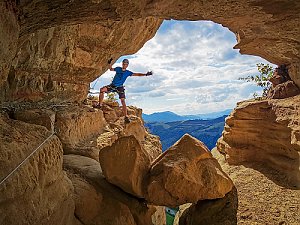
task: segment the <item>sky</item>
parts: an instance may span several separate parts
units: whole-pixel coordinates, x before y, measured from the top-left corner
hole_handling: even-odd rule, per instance
[[[260,93],[262,90],[253,83],[238,80],[238,78],[258,74],[256,63],[270,63],[260,57],[247,55],[241,55],[238,50],[234,50],[233,47],[237,42],[234,34],[226,28],[219,24],[209,21],[185,21],[165,20],[154,37],[150,40],[134,55],[124,56],[117,60],[113,67],[121,66],[121,62],[124,58],[128,58],[130,63],[127,69],[136,72],[142,72],[153,71],[154,75],[146,77],[129,77],[125,83],[127,105],[133,105],[143,109],[144,113],[148,114],[156,112],[171,111],[181,115],[186,115],[201,114],[221,111],[234,108],[237,102],[248,99],[253,97],[254,92]],[[110,83],[115,73],[111,71],[107,71],[96,81],[92,82],[90,86],[99,90],[100,87]]]

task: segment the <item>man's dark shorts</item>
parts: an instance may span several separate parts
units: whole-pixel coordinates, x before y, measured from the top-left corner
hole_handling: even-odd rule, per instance
[[[111,85],[104,86],[106,87],[108,92],[117,92],[119,96],[120,100],[122,98],[125,98],[125,90],[124,86],[117,87],[113,85],[109,84]]]

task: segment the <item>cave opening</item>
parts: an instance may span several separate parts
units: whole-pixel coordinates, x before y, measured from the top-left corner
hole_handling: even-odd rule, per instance
[[[223,131],[225,119],[236,106],[237,102],[253,98],[254,93],[261,94],[262,88],[253,83],[239,80],[239,78],[258,74],[257,63],[273,64],[257,56],[243,55],[234,47],[237,43],[236,36],[226,27],[211,21],[192,21],[164,20],[154,37],[144,44],[142,48],[135,54],[122,56],[115,61],[113,67],[122,66],[122,60],[126,58],[130,61],[128,69],[134,72],[142,72],[153,71],[154,75],[147,77],[129,77],[125,83],[127,105],[133,105],[143,109],[143,118],[148,129],[154,134],[159,136],[161,140],[163,151],[167,150],[171,146],[186,133],[195,137],[204,142],[209,149],[214,148]],[[116,72],[109,70],[90,84],[93,91],[98,92],[102,86],[110,84]],[[115,95],[115,101],[119,97]]]
[[[134,105],[143,109],[143,112],[148,114],[152,113],[169,111],[178,115],[192,115],[205,114],[229,110],[234,108],[237,102],[247,99],[253,98],[253,93],[261,94],[261,89],[253,83],[240,81],[238,78],[258,74],[256,63],[272,64],[265,60],[257,56],[245,55],[240,54],[238,49],[233,48],[237,43],[236,36],[229,29],[211,21],[192,21],[164,20],[154,37],[144,44],[144,46],[136,53],[132,55],[125,55],[114,61],[113,67],[120,66],[123,59],[127,57],[130,61],[128,69],[134,72],[142,72],[153,71],[154,75],[150,77],[134,77],[127,79],[125,84],[126,88],[127,105]],[[99,91],[100,87],[109,84],[114,76],[114,72],[108,71],[102,75],[91,83],[90,86],[94,92]]]

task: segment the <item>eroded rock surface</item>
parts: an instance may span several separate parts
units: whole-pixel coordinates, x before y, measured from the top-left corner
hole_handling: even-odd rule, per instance
[[[277,85],[270,90],[268,94],[268,98],[277,99],[282,99],[292,97],[300,94],[300,88],[292,81],[288,81]]]
[[[281,173],[269,167],[266,163],[252,162],[242,165],[229,165],[224,156],[220,154],[216,148],[211,151],[213,155],[218,161],[223,169],[230,177],[234,183],[238,193],[238,207],[237,216],[238,224],[300,224],[300,191],[291,186],[287,186],[286,177]],[[256,167],[254,169],[251,164]]]
[[[12,62],[12,60],[15,56],[17,50],[17,46],[19,34],[19,26],[16,13],[17,9],[17,5],[12,1],[1,1],[0,4],[0,61],[0,88],[1,90],[0,95],[0,99],[4,99],[4,95],[3,88],[5,82],[6,82],[7,78]]]
[[[63,151],[61,141],[54,135],[48,139],[30,159],[23,165],[8,179],[0,187],[0,224],[5,225],[9,225],[13,224],[18,225],[28,224],[37,225],[42,224],[46,225],[55,224],[65,224],[72,225],[75,220],[73,212],[74,210],[74,202],[72,196],[73,188],[71,182],[66,176],[62,169],[62,164],[63,160],[62,155]],[[40,126],[9,119],[7,116],[1,115],[0,118],[0,156],[1,162],[0,167],[0,175],[1,179],[10,173],[16,167],[51,134],[46,128]]]
[[[107,70],[107,60],[111,58],[115,60],[125,53],[130,54],[135,52],[149,39],[153,36],[161,23],[161,19],[148,18],[131,21],[115,21],[107,20],[100,23],[84,23],[79,25],[61,26],[38,30],[34,33],[22,36],[19,41],[18,50],[8,77],[1,90],[5,95],[5,101],[43,101],[45,100],[55,102],[67,101],[78,102],[84,100],[87,94],[89,83]],[[143,26],[143,30],[135,29]]]
[[[146,197],[147,201],[156,205],[163,205],[171,207],[175,207],[185,203],[195,203],[199,200],[221,198],[232,189],[233,185],[231,180],[222,170],[216,159],[214,159],[205,145],[198,140],[186,134],[177,142],[153,162],[151,168],[149,177],[148,192]]]
[[[56,114],[56,119],[55,126],[58,137],[60,138],[64,146],[64,149],[67,151],[78,144],[83,141],[88,140],[94,136],[99,135],[103,130],[106,124],[102,111],[93,109],[88,107],[68,106],[60,109]]]
[[[291,183],[295,186],[300,187],[300,172],[299,168],[300,162],[300,130],[299,126],[300,122],[300,95],[285,99],[278,99],[259,101],[248,101],[240,103],[226,120],[225,128],[222,135],[217,144],[218,150],[226,156],[228,162],[232,164],[242,164],[246,162],[261,162],[275,169],[284,173]]]

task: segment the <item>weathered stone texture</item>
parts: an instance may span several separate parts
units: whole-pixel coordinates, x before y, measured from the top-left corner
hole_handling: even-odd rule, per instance
[[[300,187],[300,172],[299,168],[300,156],[300,131],[299,127],[300,121],[300,95],[286,99],[278,99],[259,101],[248,101],[240,103],[237,107],[226,120],[225,128],[222,135],[217,144],[218,150],[226,156],[228,162],[232,164],[242,164],[245,162],[261,162],[266,164],[271,167],[284,173],[292,185]]]
[[[13,224],[17,225],[30,224],[34,225],[67,224],[71,225],[74,220],[73,211],[74,213],[74,202],[72,198],[72,186],[69,179],[65,175],[62,169],[62,154],[63,152],[61,143],[56,136],[52,136],[36,153],[9,178],[0,187],[0,224],[5,225],[9,225]],[[7,175],[15,168],[34,150],[51,134],[48,130],[40,126],[30,124],[10,119],[2,115],[0,117],[0,156],[1,162],[0,167],[0,177],[2,178]]]
[[[200,201],[195,204],[186,204],[179,207],[179,211],[176,215],[174,221],[174,225],[193,225],[191,224],[204,225],[236,225],[237,223],[237,216],[238,202],[237,189],[234,187],[230,192],[226,194],[224,198],[211,200],[206,200]]]
[[[3,89],[5,81],[6,82],[10,67],[17,50],[17,46],[19,34],[19,25],[17,19],[16,10],[16,5],[9,1],[1,1],[0,4],[0,90],[4,90]],[[2,91],[0,93],[0,99],[4,99],[4,92]]]
[[[75,192],[75,203],[76,207],[75,212],[76,216],[85,224],[110,225],[122,225],[126,224],[133,225],[153,225],[152,221],[156,218],[162,218],[159,224],[165,221],[164,215],[164,211],[159,208],[161,207],[155,207],[147,205],[144,201],[127,194],[117,187],[109,183],[103,176],[99,162],[95,160],[86,157],[73,155],[64,155],[64,167],[74,186]]]
[[[100,152],[99,161],[104,175],[109,182],[118,186],[126,192],[134,195],[138,197],[144,197],[146,189],[144,182],[145,177],[149,170],[150,166],[150,157],[148,153],[141,145],[137,139],[132,135],[131,136],[119,138],[113,145],[103,148]]]
[[[71,149],[82,142],[102,133],[103,129],[106,124],[102,111],[96,110],[88,107],[70,106],[61,108],[56,114],[55,128],[58,136],[62,142],[66,153]]]
[[[108,69],[106,61],[110,58],[116,60],[123,54],[132,54],[138,50],[144,43],[154,35],[160,24],[160,19],[147,18],[145,19],[137,19],[133,21],[107,21],[100,23],[84,23],[79,25],[61,26],[39,30],[34,33],[22,36],[19,40],[18,49],[15,59],[7,80],[2,91],[5,91],[5,101],[19,101],[23,100],[38,101],[44,100],[53,101],[81,101],[86,97],[88,89],[89,83]],[[143,30],[136,29],[136,27],[143,27]]]
[[[176,207],[182,204],[189,203],[195,203],[199,200],[221,198],[232,189],[233,185],[231,180],[222,170],[216,159],[214,159],[205,145],[198,140],[186,134],[182,138],[166,151],[162,154],[152,163],[147,188],[147,193],[146,197],[147,201],[156,205],[163,205],[171,207]]]
[[[299,61],[299,45],[298,38],[300,35],[298,27],[300,18],[299,14],[300,8],[300,3],[296,1],[283,0],[279,1],[247,0],[236,0],[229,2],[224,0],[212,1],[203,1],[193,0],[189,1],[179,0],[170,1],[166,0],[150,1],[143,0],[139,1],[118,0],[104,1],[69,2],[65,0],[59,0],[52,2],[43,2],[36,0],[39,4],[27,3],[21,6],[26,17],[22,17],[21,21],[22,33],[26,33],[50,26],[60,24],[84,22],[89,21],[93,22],[108,19],[132,19],[141,18],[147,16],[153,16],[159,18],[169,18],[183,20],[211,20],[215,22],[220,23],[229,28],[238,35],[239,42],[238,47],[243,52],[249,54],[257,54],[275,63],[292,63],[294,60]],[[56,8],[56,15],[47,9]],[[58,3],[63,7],[57,8]],[[58,16],[62,20],[55,20]]]

